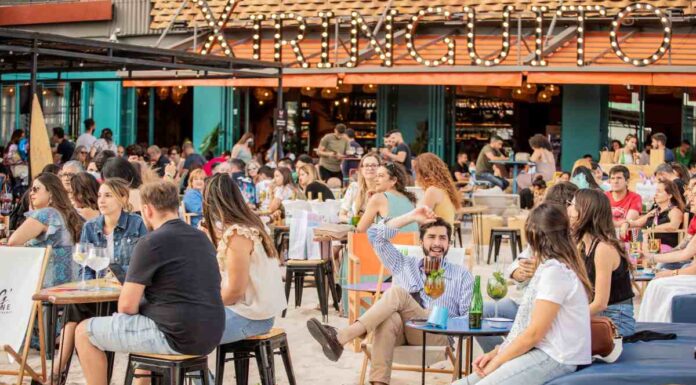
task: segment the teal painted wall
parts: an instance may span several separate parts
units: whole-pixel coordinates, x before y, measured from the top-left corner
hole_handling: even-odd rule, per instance
[[[120,141],[121,135],[121,114],[122,86],[120,82],[102,81],[94,82],[93,95],[93,117],[96,125],[95,136],[99,137],[103,128],[110,128],[113,132],[114,141]]]
[[[428,86],[398,86],[398,98],[396,116],[396,128],[402,132],[405,142],[412,145],[417,136],[417,129],[420,123],[428,122]]]
[[[576,85],[563,86],[561,143],[562,143],[561,165],[563,170],[570,170],[577,159],[588,153],[598,159],[600,149],[607,143],[608,127],[608,98],[609,90],[607,86]]]
[[[241,134],[238,110],[238,99],[239,91],[229,87],[193,87],[194,96],[193,101],[193,138],[194,146],[198,151],[206,136],[219,124],[222,124],[223,131],[218,135],[218,153],[225,150],[231,150],[231,147]]]

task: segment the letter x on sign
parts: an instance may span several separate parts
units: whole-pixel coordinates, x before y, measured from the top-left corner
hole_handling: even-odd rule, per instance
[[[204,16],[206,24],[212,29],[212,33],[209,36],[207,41],[201,51],[203,55],[210,53],[215,44],[220,44],[221,47],[225,55],[231,57],[235,57],[231,49],[228,45],[223,32],[237,4],[236,0],[229,0],[227,1],[219,18],[216,19],[207,1],[208,0],[197,0],[196,2],[197,6]]]

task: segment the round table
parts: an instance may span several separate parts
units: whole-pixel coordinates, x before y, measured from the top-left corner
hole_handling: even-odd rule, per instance
[[[490,322],[484,319],[482,325],[482,329],[469,329],[469,318],[449,318],[447,328],[443,329],[427,325],[424,321],[417,321],[413,320],[406,322],[406,326],[423,332],[422,358],[422,385],[425,385],[426,338],[427,334],[436,334],[454,337],[458,338],[457,351],[457,363],[455,370],[458,379],[461,379],[462,355],[462,348],[464,336],[468,339],[467,346],[467,373],[471,373],[471,368],[473,360],[473,345],[471,337],[497,336],[503,336],[508,334],[513,322],[506,323],[504,328],[492,328]]]

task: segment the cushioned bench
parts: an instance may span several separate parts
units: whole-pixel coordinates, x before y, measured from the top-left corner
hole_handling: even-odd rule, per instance
[[[696,294],[688,294],[686,295],[680,295],[672,297],[672,322],[677,323],[696,323]]]

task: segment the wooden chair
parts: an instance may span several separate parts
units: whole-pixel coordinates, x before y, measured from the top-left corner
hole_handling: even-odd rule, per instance
[[[191,222],[192,217],[196,217],[200,215],[199,214],[187,212],[185,206],[183,202],[181,202],[180,205],[180,214],[181,216],[187,224],[191,225],[192,221]]]

